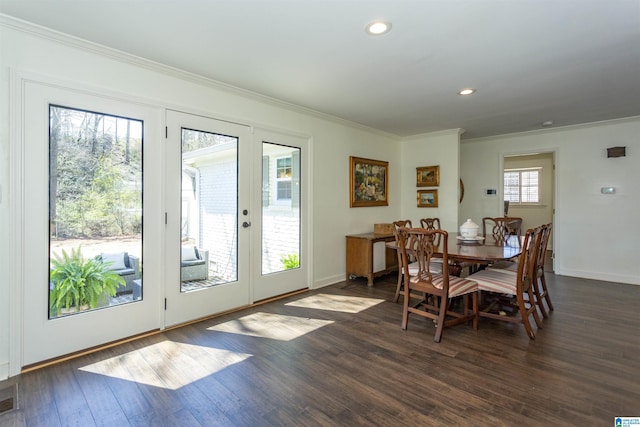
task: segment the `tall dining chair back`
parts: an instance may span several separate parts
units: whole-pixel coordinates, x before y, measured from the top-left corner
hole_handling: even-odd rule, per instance
[[[393,301],[398,302],[400,294],[405,295],[402,289],[403,283],[403,276],[404,272],[402,256],[401,252],[398,249],[397,253],[398,269],[398,276],[396,290]],[[393,222],[393,231],[396,245],[400,244],[399,243],[399,239],[398,230],[401,228],[412,228],[412,224],[411,220],[407,219],[408,220],[399,220]],[[412,270],[414,269],[412,265]]]
[[[420,224],[422,228],[429,230],[438,230],[442,229],[440,223],[440,221],[438,217],[434,217],[432,218],[424,218],[420,219]],[[437,246],[438,245],[440,244],[440,235],[438,235],[435,242]]]
[[[509,236],[514,235],[520,236],[522,233],[522,225],[523,219],[519,217],[485,217],[482,219],[483,237],[491,236],[499,243],[505,243],[509,238]]]
[[[472,280],[451,276],[446,268],[439,274],[431,273],[431,263],[437,251],[442,251],[443,265],[447,265],[448,259],[447,232],[443,230],[429,230],[422,228],[399,228],[398,233],[404,269],[404,286],[405,294],[403,304],[402,329],[407,329],[409,314],[415,314],[436,320],[436,327],[434,341],[440,342],[444,327],[466,322],[472,321],[474,329],[477,329],[478,317],[478,306],[477,283]],[[450,309],[450,299],[462,296],[461,312]],[[417,270],[413,275],[409,273],[408,262],[410,254],[416,258]],[[415,295],[412,291],[420,294],[419,300],[416,305],[411,301]],[[434,242],[438,237],[443,241],[441,250]],[[472,295],[472,307],[469,307],[468,295]]]
[[[547,310],[544,305],[544,301],[546,301],[549,311],[553,311],[554,309],[547,286],[545,275],[545,266],[546,254],[549,240],[552,230],[552,223],[549,223],[542,226],[543,227],[537,258],[536,270],[537,274],[536,287],[537,299],[537,303],[544,318],[548,317]]]

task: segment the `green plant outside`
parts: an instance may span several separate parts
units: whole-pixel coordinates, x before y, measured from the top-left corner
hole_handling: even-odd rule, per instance
[[[299,268],[300,264],[297,253],[292,253],[281,257],[281,261],[285,270],[293,269],[295,268]]]
[[[125,280],[119,275],[109,270],[108,265],[98,258],[90,258],[85,260],[79,248],[71,250],[71,255],[63,249],[61,255],[57,254],[51,261],[50,281],[52,285],[50,292],[50,310],[52,316],[57,316],[63,308],[67,310],[71,307],[76,307],[79,311],[82,306],[87,305],[92,309],[97,307],[99,301],[104,295],[115,296],[118,287],[125,285]]]

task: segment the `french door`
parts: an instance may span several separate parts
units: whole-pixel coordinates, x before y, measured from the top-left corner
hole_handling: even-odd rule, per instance
[[[156,189],[161,182],[162,139],[159,134],[162,110],[147,106],[119,101],[111,97],[70,90],[57,86],[25,79],[22,83],[21,130],[17,144],[14,175],[23,186],[15,197],[21,213],[15,223],[18,236],[15,253],[21,291],[23,342],[20,367],[161,327],[160,292],[161,274],[150,266],[159,265],[161,258],[162,221],[159,215],[162,200]]]
[[[308,286],[310,275],[307,242],[308,177],[308,139],[175,111],[165,111],[166,135],[162,131],[163,109],[100,94],[74,90],[58,85],[25,78],[18,80],[20,96],[15,109],[20,112],[16,146],[12,158],[12,179],[18,183],[14,196],[12,254],[16,283],[11,300],[20,306],[10,340],[21,343],[12,357],[12,365],[22,367],[152,330],[190,321]],[[95,284],[109,284],[99,296],[93,291]]]
[[[170,110],[167,113],[166,207],[166,236],[164,269],[166,302],[165,325],[170,326],[249,304],[250,298],[249,241],[252,214],[249,195],[252,174],[250,160],[251,138],[250,127]]]
[[[256,301],[295,290],[308,287],[308,264],[306,256],[306,224],[302,214],[306,209],[307,199],[301,183],[305,183],[303,161],[307,141],[303,138],[255,129],[242,125],[176,111],[167,111],[166,211],[167,215],[164,271],[166,303],[165,325],[174,325],[250,304]]]

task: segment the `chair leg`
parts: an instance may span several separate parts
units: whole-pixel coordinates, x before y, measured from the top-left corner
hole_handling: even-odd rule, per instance
[[[406,291],[405,296],[403,302],[403,311],[401,328],[406,331],[408,323],[410,292],[411,291]]]
[[[525,303],[523,296],[518,298],[518,303],[521,320],[530,339],[535,339],[535,333],[533,329],[529,320],[529,314],[526,308]],[[533,313],[537,318],[537,311],[534,310]]]
[[[479,315],[479,292],[481,291],[475,291],[477,292],[473,292],[472,299],[473,320],[473,326],[474,330],[478,331]]]
[[[544,294],[544,298],[546,301],[549,308],[549,311],[553,311],[554,309],[553,305],[551,301],[545,278],[544,271],[540,277],[540,283],[541,283]]]
[[[393,302],[397,303],[399,299],[400,294],[403,282],[403,274],[401,269],[399,269],[398,272],[398,277],[396,290]]]
[[[434,342],[439,343],[441,339],[444,327],[445,327],[445,320],[448,307],[449,299],[440,297],[440,300],[438,316],[435,335],[434,338]]]
[[[535,282],[534,288],[535,302],[541,313],[543,317],[543,318],[547,318],[548,314],[545,308],[543,303],[545,294],[544,293],[539,282]]]

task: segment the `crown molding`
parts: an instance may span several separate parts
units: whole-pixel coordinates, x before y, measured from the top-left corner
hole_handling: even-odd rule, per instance
[[[144,58],[115,49],[33,23],[0,13],[0,26],[12,30],[47,40],[56,43],[112,59],[124,63],[145,69],[178,79],[243,97],[251,100],[347,126],[380,135],[391,139],[398,140],[399,136],[335,116],[245,89]]]

